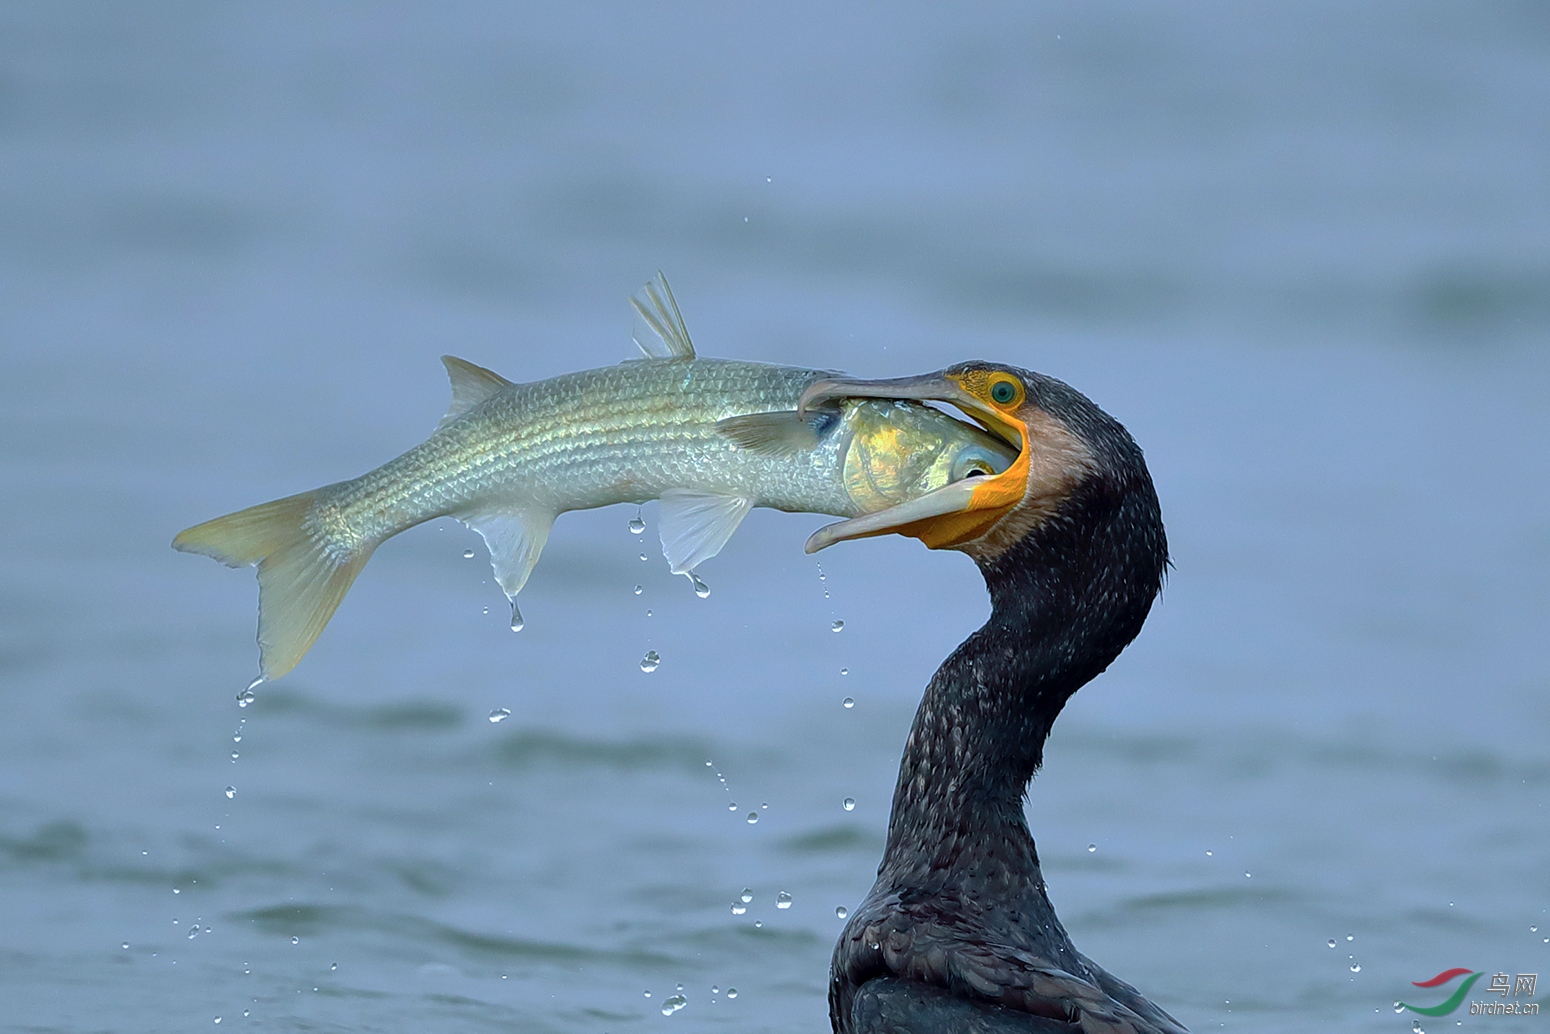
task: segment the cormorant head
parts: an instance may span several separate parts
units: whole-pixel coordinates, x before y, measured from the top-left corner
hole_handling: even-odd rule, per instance
[[[923,376],[881,380],[823,379],[804,391],[798,412],[825,399],[859,396],[940,401],[952,405],[1019,450],[1018,458],[1003,474],[969,477],[889,509],[824,527],[810,538],[805,549],[811,553],[843,540],[892,533],[920,538],[929,548],[963,550],[985,565],[1059,514],[1079,490],[1096,488],[1120,494],[1135,487],[1156,502],[1140,450],[1121,425],[1080,393],[1054,378],[1013,367],[974,361]]]

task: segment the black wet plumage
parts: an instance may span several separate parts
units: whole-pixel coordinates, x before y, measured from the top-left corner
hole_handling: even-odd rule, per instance
[[[1127,984],[1111,976],[1076,950],[1050,904],[1022,804],[1052,724],[1071,695],[1107,667],[1138,633],[1162,584],[1168,554],[1159,503],[1141,451],[1124,427],[1080,393],[1055,379],[1013,369],[1028,389],[1025,405],[1056,419],[1092,457],[1054,512],[994,557],[977,557],[994,607],[988,621],[953,652],[930,680],[907,740],[892,807],[887,844],[876,883],[847,924],[832,959],[830,1016],[836,1034],[937,1034],[941,1032],[1118,1032],[1168,1034],[1185,1029]]]

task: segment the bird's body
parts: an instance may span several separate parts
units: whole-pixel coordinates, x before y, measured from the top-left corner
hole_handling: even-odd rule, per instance
[[[992,615],[941,666],[926,689],[905,747],[892,806],[886,850],[873,889],[850,917],[834,953],[830,989],[831,1020],[837,1034],[941,1034],[967,1032],[1110,1032],[1114,1034],[1179,1034],[1183,1027],[1127,984],[1111,976],[1076,950],[1050,904],[1022,804],[1052,723],[1071,694],[1106,668],[1139,631],[1161,584],[1168,557],[1158,501],[1139,449],[1124,428],[1071,387],[1038,374],[966,363],[931,381],[840,381],[810,389],[811,398],[863,395],[943,399],[1003,432],[1019,431],[1027,460],[1017,501],[1008,507],[988,483],[978,488],[979,503],[926,516],[901,506],[905,524],[884,514],[844,523],[814,546],[849,536],[847,526],[866,534],[897,530],[971,553],[980,567],[992,598]],[[1001,514],[960,539],[974,512]]]

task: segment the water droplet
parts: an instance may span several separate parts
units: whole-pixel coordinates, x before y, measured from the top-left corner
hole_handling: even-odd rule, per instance
[[[1328,947],[1332,949],[1335,948],[1337,943],[1335,939],[1331,938],[1327,943]]]
[[[1348,942],[1354,941],[1354,935],[1347,935],[1345,939]]]
[[[852,709],[856,703],[852,697],[846,697],[842,702],[843,707],[847,709]]]
[[[291,939],[291,943],[293,946],[299,944],[299,937],[294,935]]]
[[[127,950],[130,948],[130,944],[127,940],[122,943],[122,949]]]
[[[719,994],[719,985],[712,985],[710,990],[713,995]]]
[[[462,555],[464,559],[473,559],[475,555],[475,551],[471,548],[468,548],[463,551]]]
[[[708,598],[711,592],[710,588],[701,580],[697,574],[691,571],[686,573],[691,581],[696,596],[701,599]]]
[[[1213,856],[1213,852],[1211,850],[1207,850],[1205,853],[1207,857],[1211,857]]]
[[[238,751],[233,750],[230,755],[232,762],[235,762],[240,756]]]
[[[729,987],[726,993],[726,997],[730,999],[734,999],[738,997],[738,990],[734,987]]]
[[[843,631],[846,623],[842,620],[834,620],[831,625],[831,631],[837,633]]]
[[[1537,925],[1535,925],[1530,927],[1530,931],[1533,932],[1538,932],[1538,928]]]
[[[228,785],[224,792],[228,799],[234,798],[237,789],[233,785]]]
[[[525,624],[524,618],[519,609],[516,600],[511,600],[511,615],[510,628],[512,632],[520,632],[523,628]]]
[[[512,712],[509,708],[502,707],[498,707],[489,712],[488,719],[490,723],[498,723],[503,721],[510,716]]]
[[[187,939],[192,940],[198,936],[200,932],[200,928],[196,925],[190,927],[190,929],[187,935]]]
[[[338,962],[333,962],[330,967],[330,972],[337,971],[338,967]]]
[[[242,1014],[244,1018],[247,1018],[250,1014],[248,1009],[244,1009]]]
[[[240,743],[242,740],[242,735],[239,731],[233,734],[232,739],[234,743]]]
[[[676,994],[664,1000],[661,1010],[663,1016],[670,1016],[685,1007],[687,1003],[686,998],[681,994]]]
[[[219,1015],[214,1016],[213,1021],[216,1024],[220,1024],[222,1021],[222,1017]]]
[[[742,902],[747,903],[751,902],[754,896],[752,890],[749,888],[745,887],[740,894],[739,897]]]
[[[756,920],[753,926],[757,929],[761,929],[763,925],[762,921]]]
[[[776,907],[783,910],[788,909],[792,906],[793,899],[791,893],[784,891],[778,893],[776,900]]]
[[[848,918],[848,909],[844,906],[838,906],[835,910],[836,917],[842,920]]]
[[[648,999],[652,997],[651,991],[647,990],[643,992],[644,997]]]
[[[637,515],[628,521],[628,528],[631,533],[635,535],[640,535],[645,531],[646,525],[641,516]]]
[[[736,802],[730,802],[728,806],[728,811],[734,812],[738,811],[738,806]]]
[[[1413,1034],[1424,1034],[1424,1029],[1419,1020],[1413,1021],[1412,1030]]]
[[[641,584],[637,584],[634,586],[633,593],[638,596],[642,594],[643,590],[643,586]]]
[[[246,708],[256,700],[255,688],[262,683],[263,678],[259,677],[252,682],[245,688],[236,695],[236,700],[240,708]]]
[[[1251,878],[1252,876],[1251,872],[1245,871],[1244,875],[1246,879],[1247,878]]]
[[[660,657],[656,650],[649,650],[641,661],[639,666],[641,671],[645,673],[650,673],[656,671],[660,664]]]
[[[639,559],[643,562],[647,561],[648,558],[647,553],[643,552],[639,554]]]
[[[653,612],[650,608],[646,610],[645,615],[647,618],[651,618],[653,616]]]
[[[179,895],[181,892],[180,888],[173,888],[171,892],[175,895]]]
[[[734,901],[730,906],[732,915],[740,916],[746,913],[747,909],[747,905]]]
[[[853,797],[847,797],[843,799],[842,804],[843,809],[848,812],[854,810],[856,802]]]
[[[486,605],[481,608],[481,613],[488,616],[489,611],[489,607]]]
[[[840,670],[840,676],[848,676],[848,668],[842,667]]]
[[[1356,973],[1360,972],[1361,968],[1360,964],[1353,962],[1349,968],[1352,973]]]
[[[747,816],[747,824],[756,824],[758,821],[758,816],[757,812],[750,811]]]

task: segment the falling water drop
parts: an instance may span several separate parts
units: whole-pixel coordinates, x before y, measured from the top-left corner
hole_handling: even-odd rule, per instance
[[[256,695],[254,691],[258,686],[264,682],[265,677],[261,675],[249,683],[242,691],[237,694],[236,700],[240,708],[246,708],[256,700]]]
[[[637,584],[634,586],[633,593],[638,596],[642,594],[643,590],[643,586],[641,584]]]
[[[649,650],[641,661],[639,666],[641,671],[645,673],[650,673],[656,671],[660,664],[660,657],[656,650]]]
[[[1349,968],[1352,973],[1357,973],[1361,971],[1361,967],[1359,963],[1353,962]]]
[[[232,762],[234,763],[238,760],[239,756],[239,752],[234,750],[230,755]]]
[[[751,825],[756,824],[759,820],[757,812],[750,811],[747,816],[746,822]]]
[[[848,918],[848,909],[844,906],[838,906],[835,910],[836,917],[842,920]]]
[[[1425,1034],[1424,1029],[1419,1020],[1413,1021],[1412,1030],[1413,1034]]]
[[[746,913],[747,909],[746,905],[735,900],[731,905],[731,913],[736,916],[740,916]]]
[[[642,517],[639,514],[629,520],[628,524],[628,528],[631,533],[635,535],[640,535],[645,531],[646,525]]]
[[[846,697],[842,702],[843,707],[847,709],[852,709],[856,703],[852,697]]]
[[[475,555],[475,551],[471,548],[468,548],[463,551],[462,555],[464,559],[473,559]]]
[[[1332,949],[1335,948],[1337,943],[1335,939],[1330,938],[1327,943],[1328,947]]]
[[[1086,850],[1090,853],[1093,853],[1097,851],[1096,844],[1089,844]]]
[[[696,596],[701,599],[708,598],[711,592],[709,586],[700,579],[698,575],[691,571],[686,573],[691,581]]]
[[[330,972],[337,971],[338,967],[338,962],[333,962],[330,967]]]
[[[835,633],[842,632],[845,626],[845,621],[836,619],[831,623],[831,631]]]
[[[492,724],[501,722],[510,716],[512,712],[509,708],[501,707],[497,707],[489,712],[488,719]]]
[[[647,561],[649,556],[644,552],[639,553],[639,559],[643,562]]]
[[[130,948],[130,944],[127,940],[122,943],[122,949],[127,950]]]
[[[776,900],[776,907],[783,910],[791,908],[793,900],[792,895],[788,892],[782,891],[778,893]]]
[[[685,1007],[687,1003],[685,996],[681,994],[676,994],[664,1000],[661,1010],[663,1016],[670,1016]]]
[[[230,799],[234,798],[237,789],[232,785],[228,785],[225,789],[224,793],[227,798]]]
[[[727,809],[731,812],[735,812],[738,811],[738,806],[736,802],[730,802]]]
[[[728,987],[726,994],[727,999],[734,999],[738,997],[738,990],[734,987]]]
[[[840,670],[840,676],[848,676],[848,668],[842,667]]]
[[[842,806],[844,810],[848,812],[854,810],[856,803],[853,797],[847,797],[843,799]]]
[[[740,892],[739,899],[744,903],[750,903],[754,896],[751,888],[746,887]]]
[[[292,946],[299,944],[299,936],[292,936],[291,941]]]
[[[515,599],[511,600],[511,618],[510,627],[512,632],[519,632],[523,629],[525,622]]]

